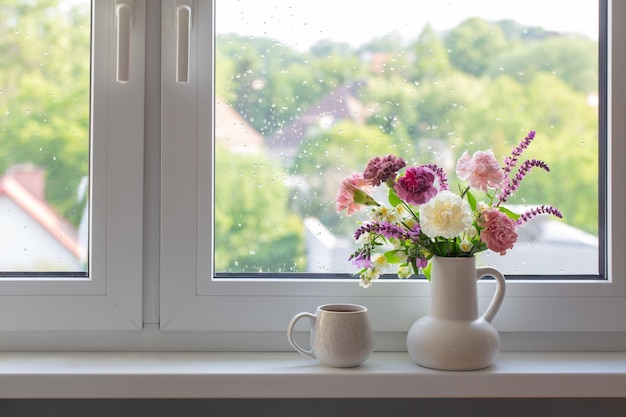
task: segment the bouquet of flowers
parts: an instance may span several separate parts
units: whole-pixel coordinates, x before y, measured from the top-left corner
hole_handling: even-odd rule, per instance
[[[472,157],[466,152],[457,160],[456,175],[468,185],[461,186],[458,194],[449,191],[447,177],[442,169],[433,164],[407,167],[401,174],[407,163],[401,158],[391,155],[372,158],[363,173],[355,173],[342,180],[336,200],[337,212],[346,210],[348,217],[367,206],[371,208],[368,214],[369,220],[360,224],[353,236],[360,246],[349,258],[359,269],[360,285],[367,288],[391,264],[398,264],[398,278],[407,278],[421,270],[430,279],[430,260],[433,256],[452,257],[469,257],[488,249],[503,255],[516,244],[518,226],[540,214],[548,214],[562,218],[560,211],[552,206],[542,205],[518,215],[503,206],[519,187],[523,179],[532,168],[539,168],[549,172],[548,164],[536,159],[527,160],[518,166],[519,158],[535,137],[535,132],[531,131],[504,161],[501,167],[491,150],[475,152]],[[378,203],[372,196],[373,189],[383,184],[388,188],[388,206]],[[485,199],[479,201],[474,194],[479,191]]]

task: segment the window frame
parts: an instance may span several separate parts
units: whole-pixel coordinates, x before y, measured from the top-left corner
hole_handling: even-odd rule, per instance
[[[142,315],[143,173],[144,86],[146,8],[145,0],[124,0],[132,9],[130,80],[125,84],[116,83],[116,39],[115,7],[121,0],[98,1],[92,0],[92,33],[90,111],[90,195],[89,210],[90,228],[89,273],[87,277],[71,277],[57,274],[48,276],[39,273],[35,275],[19,274],[0,277],[0,331],[140,330],[143,326]]]
[[[214,198],[208,185],[213,177],[211,165],[213,120],[203,115],[213,115],[212,77],[198,77],[198,74],[213,74],[211,48],[199,48],[199,39],[213,39],[212,29],[213,17],[212,1],[195,1],[192,34],[192,71],[187,85],[173,85],[172,46],[164,41],[162,53],[162,105],[161,272],[160,329],[166,331],[283,332],[290,317],[301,311],[313,311],[316,305],[333,302],[347,302],[363,304],[369,308],[376,332],[405,332],[416,319],[427,312],[428,283],[423,281],[380,281],[368,289],[359,288],[355,280],[306,279],[295,281],[280,279],[257,280],[244,278],[215,280],[203,271],[211,271],[211,238],[207,232],[211,230],[210,212]],[[624,109],[626,98],[626,54],[621,46],[626,40],[626,31],[620,23],[626,17],[626,2],[608,1],[608,28],[607,161],[607,237],[606,280],[550,280],[532,279],[507,282],[507,295],[494,323],[500,332],[626,332],[626,266],[622,254],[626,252],[626,223],[620,213],[626,212],[626,201],[622,187],[626,180],[626,169],[620,158],[626,153],[626,120],[611,109]],[[494,282],[479,282],[479,306],[484,311],[494,291]],[[167,14],[173,0],[163,0],[164,22],[168,21]],[[176,119],[167,116],[171,111],[183,116]],[[167,28],[163,27],[163,38],[171,38]]]

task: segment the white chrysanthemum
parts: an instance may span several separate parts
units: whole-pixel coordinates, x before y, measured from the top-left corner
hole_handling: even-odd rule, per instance
[[[438,237],[451,238],[457,237],[461,233],[466,230],[472,225],[473,215],[470,205],[458,195],[446,190],[440,192],[428,202],[420,206],[419,212],[421,229],[423,233],[432,238]]]

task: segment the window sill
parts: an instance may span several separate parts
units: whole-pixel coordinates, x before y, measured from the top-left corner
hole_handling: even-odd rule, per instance
[[[375,352],[363,366],[355,369],[337,369],[324,367],[295,353],[93,353],[0,353],[0,398],[284,398],[488,398],[520,398],[524,397],[563,398],[583,397],[592,398],[626,397],[626,353],[501,353],[495,365],[485,370],[469,372],[450,372],[429,370],[413,364],[406,353]]]

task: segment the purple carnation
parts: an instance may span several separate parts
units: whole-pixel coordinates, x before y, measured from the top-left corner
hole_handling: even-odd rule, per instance
[[[433,186],[435,179],[435,173],[429,168],[425,166],[413,167],[408,168],[403,176],[399,178],[394,188],[397,194],[401,199],[410,204],[417,205],[426,203],[438,193],[437,189]]]
[[[370,160],[364,172],[363,177],[369,185],[378,186],[384,182],[395,180],[398,171],[406,166],[406,162],[401,158],[392,155],[388,155],[383,157],[376,157]]]

